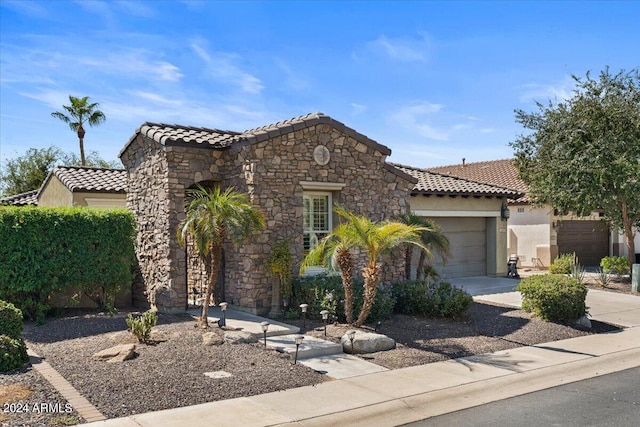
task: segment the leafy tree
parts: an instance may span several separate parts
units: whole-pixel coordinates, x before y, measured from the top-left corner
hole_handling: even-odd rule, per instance
[[[23,193],[29,191],[38,189],[41,185],[50,171],[57,165],[80,165],[80,160],[75,153],[65,153],[59,148],[51,145],[50,147],[41,149],[33,148],[28,149],[24,155],[6,161],[2,175],[0,178],[0,188],[3,188],[2,194],[6,196]],[[90,151],[86,159],[87,166],[110,168],[116,168],[121,167],[121,163],[117,161],[107,161],[101,158],[98,152]]]
[[[197,189],[188,191],[189,200],[186,217],[177,231],[177,237],[181,247],[186,247],[188,238],[192,239],[195,249],[207,267],[207,284],[200,322],[203,328],[208,327],[207,315],[210,298],[214,291],[216,280],[221,267],[223,244],[228,237],[237,246],[245,242],[252,236],[264,228],[265,222],[261,212],[252,206],[247,196],[230,188],[223,191],[219,187],[209,190],[199,185]],[[218,295],[214,295],[214,301],[218,302]]]
[[[80,98],[69,95],[70,105],[62,105],[67,114],[58,111],[51,113],[52,117],[59,119],[68,124],[71,130],[77,133],[79,140],[81,163],[82,166],[86,166],[86,162],[84,148],[84,138],[85,134],[84,123],[94,126],[102,124],[107,118],[102,111],[98,110],[99,103],[89,103],[89,97]]]
[[[635,252],[634,237],[639,225],[640,215],[640,76],[638,69],[610,74],[608,67],[593,79],[588,72],[585,79],[572,76],[576,83],[573,94],[568,100],[560,102],[537,103],[538,111],[531,113],[516,109],[516,121],[532,132],[520,136],[510,144],[514,149],[520,176],[529,187],[529,196],[539,204],[547,203],[564,213],[572,211],[578,215],[588,215],[594,210],[601,209],[610,225],[623,229],[628,249],[630,264]]]
[[[374,222],[363,216],[359,216],[339,208],[335,210],[345,221],[321,241],[320,245],[312,250],[303,261],[303,266],[313,265],[312,260],[324,259],[327,266],[327,261],[335,259],[340,268],[339,253],[357,248],[366,254],[367,262],[363,270],[364,286],[363,305],[359,314],[353,325],[359,327],[365,322],[371,311],[382,272],[382,256],[389,253],[393,249],[406,244],[412,244],[430,253],[427,247],[420,241],[420,232],[427,230],[423,227],[388,221]],[[352,280],[352,274],[346,278]],[[350,263],[351,269],[354,264]],[[349,265],[346,270],[349,272]]]
[[[424,246],[430,249],[431,253],[436,252],[444,259],[449,253],[449,241],[438,224],[433,221],[426,218],[420,217],[412,213],[407,213],[398,216],[398,220],[404,224],[420,226],[426,229],[420,233],[420,238]],[[414,249],[414,245],[407,245],[405,252],[405,280],[410,280],[411,268],[411,261]],[[425,265],[428,253],[424,251],[420,251],[416,272],[416,279],[423,279],[425,274]]]

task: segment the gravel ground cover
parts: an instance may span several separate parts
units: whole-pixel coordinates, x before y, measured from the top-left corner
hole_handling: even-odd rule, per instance
[[[204,346],[202,342],[203,331],[195,327],[196,321],[189,315],[160,315],[158,325],[154,328],[151,345],[138,344],[135,358],[122,363],[112,364],[92,360],[90,356],[99,351],[120,343],[135,343],[136,339],[126,331],[125,319],[128,312],[124,311],[112,316],[90,312],[69,312],[40,326],[27,323],[23,334],[29,346],[46,360],[84,396],[109,418],[275,391],[319,383],[329,379],[300,364],[294,365],[289,357],[263,348],[262,343],[212,346]],[[393,338],[397,343],[397,349],[360,356],[371,362],[394,369],[591,334],[616,330],[614,326],[595,321],[590,331],[569,325],[541,321],[518,309],[475,302],[464,318],[456,321],[401,315],[396,315],[376,327],[377,331]],[[26,386],[33,394],[18,401],[22,403],[65,402],[42,377],[29,367],[0,377],[0,394],[17,384]],[[4,426],[40,425],[45,426],[68,425],[81,420],[75,412],[70,414],[0,414]],[[350,327],[342,324],[328,324],[326,339],[338,342],[340,338]],[[306,334],[324,338],[324,328],[321,322],[306,321]],[[231,377],[215,379],[207,377],[204,372],[226,371]],[[302,320],[289,320],[291,324],[302,326]],[[362,331],[372,331],[375,327],[365,326]],[[215,325],[208,332],[221,332]]]

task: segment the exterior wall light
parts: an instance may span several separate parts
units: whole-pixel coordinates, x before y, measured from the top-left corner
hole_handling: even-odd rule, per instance
[[[500,211],[501,217],[501,219],[505,221],[509,219],[510,217],[510,211],[506,205],[503,205],[501,208],[501,213]]]
[[[263,332],[264,340],[264,346],[266,349],[267,345],[266,339],[267,337],[267,333],[270,323],[266,321],[262,322],[261,323],[261,327]]]

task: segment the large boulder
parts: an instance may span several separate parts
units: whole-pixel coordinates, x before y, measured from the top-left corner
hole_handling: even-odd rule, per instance
[[[203,337],[203,343],[205,346],[220,345],[224,343],[224,339],[218,333],[214,332],[208,332],[203,334],[202,339]]]
[[[109,363],[113,363],[122,362],[129,359],[133,358],[135,355],[135,344],[122,344],[106,349],[94,354],[92,357],[95,360],[99,360],[106,361]]]
[[[356,331],[353,342],[353,344],[346,334],[341,337],[341,342],[344,352],[353,354],[358,353],[371,353],[393,349],[396,345],[395,341],[391,338],[383,334],[363,332],[361,331]]]
[[[258,338],[250,332],[242,331],[227,331],[224,335],[224,341],[233,344],[237,344],[254,343],[258,342]]]

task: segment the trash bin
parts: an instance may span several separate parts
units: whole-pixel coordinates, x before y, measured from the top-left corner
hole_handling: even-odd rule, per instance
[[[514,254],[512,254],[509,258],[507,265],[508,267],[508,277],[513,278],[518,278],[520,277],[517,270],[517,264],[519,260],[518,256]]]

